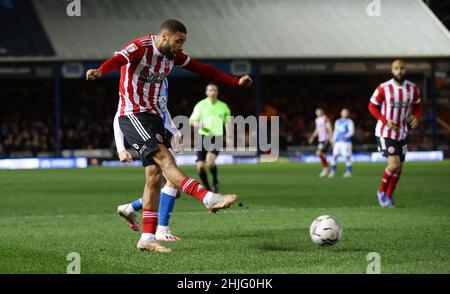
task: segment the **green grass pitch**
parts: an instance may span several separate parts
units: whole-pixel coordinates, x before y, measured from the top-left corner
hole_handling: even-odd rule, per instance
[[[342,165],[338,167],[338,176],[333,179],[318,179],[320,167],[315,164],[278,163],[272,164],[219,166],[222,192],[238,193],[244,205],[214,214],[209,214],[200,202],[186,195],[177,201],[171,224],[173,231],[182,237],[183,241],[166,244],[175,251],[169,254],[139,252],[135,247],[140,234],[130,230],[123,219],[115,214],[116,206],[135,199],[142,191],[144,177],[142,168],[100,168],[52,170],[0,171],[0,273],[65,273],[68,262],[65,258],[69,252],[78,252],[81,257],[81,273],[365,273],[368,265],[366,259],[368,252],[378,252],[381,257],[381,273],[450,273],[450,161],[434,163],[406,163],[396,194],[397,209],[384,209],[378,206],[375,194],[385,164],[355,164],[353,178],[341,179]],[[309,226],[314,218],[323,214],[335,215],[343,224],[343,238],[336,246],[320,247],[313,244],[308,235]],[[194,167],[182,167],[190,175],[196,177]]]

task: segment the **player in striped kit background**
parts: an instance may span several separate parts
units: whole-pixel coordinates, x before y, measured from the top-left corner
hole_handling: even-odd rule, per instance
[[[315,125],[315,129],[309,139],[309,144],[312,144],[316,136],[318,140],[316,155],[320,158],[322,166],[322,170],[318,177],[323,177],[327,176],[329,171],[329,167],[327,159],[327,152],[330,144],[330,140],[332,136],[332,128],[330,119],[326,116],[322,108],[317,108],[315,112],[316,114]]]
[[[392,64],[391,68],[392,78],[378,86],[371,97],[368,109],[377,121],[375,132],[379,149],[388,160],[388,164],[385,170],[380,187],[377,193],[379,204],[383,207],[395,207],[393,194],[402,172],[402,166],[405,159],[407,148],[406,138],[408,133],[408,129],[407,122],[409,114],[409,107],[412,106],[412,113],[413,117],[410,124],[412,129],[417,128],[419,122],[419,118],[422,111],[422,107],[419,89],[415,84],[405,79],[406,71],[404,61],[397,59]]]

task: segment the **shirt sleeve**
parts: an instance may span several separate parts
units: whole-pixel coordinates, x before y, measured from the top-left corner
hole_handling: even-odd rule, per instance
[[[201,108],[201,104],[199,103],[197,103],[189,119],[190,120],[198,121],[200,120]]]
[[[378,106],[382,105],[381,104],[385,99],[384,87],[378,86],[372,95],[370,99],[370,102]]]
[[[124,136],[120,128],[119,123],[119,115],[120,114],[116,113],[113,123],[114,135],[116,146],[117,152],[120,153],[126,150],[125,147],[124,140]]]
[[[133,41],[128,44],[121,50],[114,53],[116,56],[119,55],[123,56],[127,61],[127,63],[131,63],[136,60],[140,60],[143,57],[144,53],[144,49],[142,45],[137,41]]]
[[[369,111],[372,115],[375,118],[382,121],[385,125],[387,122],[386,118],[382,115],[379,108],[381,107],[370,102],[368,107]]]
[[[181,52],[177,54],[174,61],[174,65],[178,67],[183,67],[187,65],[190,61],[190,57],[185,53],[183,52]]]
[[[170,113],[167,107],[165,108],[164,119],[164,127],[173,135],[181,135],[181,133],[178,129],[173,121]]]
[[[349,120],[348,127],[348,132],[346,136],[346,138],[351,138],[354,134],[354,122],[351,120]]]
[[[185,60],[185,61],[181,66],[190,71],[204,78],[214,82],[231,85],[238,86],[240,79],[229,75],[212,66],[208,64],[202,63],[194,59],[189,58]],[[179,62],[183,61],[181,59]]]
[[[110,58],[104,62],[102,64],[98,69],[102,71],[104,74],[108,74],[121,67],[136,60],[140,60],[143,57],[144,51],[143,47],[137,41],[133,41],[126,46],[121,50],[115,52],[113,57]]]
[[[413,102],[411,103],[415,104],[419,104],[421,102],[420,91],[417,86],[414,86],[414,89]]]
[[[334,126],[334,128],[332,136],[333,141],[336,141],[337,137],[337,129],[338,131],[337,125],[338,127],[338,122],[336,119]]]

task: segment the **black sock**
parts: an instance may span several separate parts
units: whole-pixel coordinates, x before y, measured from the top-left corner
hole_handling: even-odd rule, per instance
[[[214,184],[218,182],[217,175],[217,167],[215,164],[213,168],[212,166],[210,169],[210,171],[213,177]]]
[[[201,180],[204,186],[207,190],[211,190],[210,186],[209,186],[207,174],[205,170],[204,169],[200,169],[202,170],[198,173]]]

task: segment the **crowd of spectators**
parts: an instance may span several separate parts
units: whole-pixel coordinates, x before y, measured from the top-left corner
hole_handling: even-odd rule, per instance
[[[344,76],[323,77],[317,76],[275,77],[267,76],[261,79],[261,100],[258,106],[255,102],[252,90],[221,86],[219,98],[225,101],[230,107],[233,115],[249,116],[255,114],[280,117],[280,147],[283,151],[289,146],[307,145],[308,138],[314,129],[315,109],[320,106],[333,121],[338,118],[343,107],[348,108],[355,123],[354,145],[362,147],[375,145],[374,131],[375,121],[367,111],[369,98],[377,82],[363,77],[351,77],[352,83],[348,83],[350,77]],[[55,115],[53,97],[53,86],[51,80],[35,80],[31,81],[2,81],[0,116],[0,157],[11,157],[35,156],[39,153],[46,152],[53,155],[57,147]],[[118,98],[117,79],[105,79],[94,83],[86,83],[81,80],[63,80],[61,87],[60,118],[61,128],[59,132],[61,149],[114,149],[112,123],[117,107]],[[189,116],[196,102],[205,97],[204,90],[207,83],[197,78],[177,78],[170,81],[169,106],[172,116],[183,115]],[[411,132],[409,149],[431,149],[431,114],[427,106],[419,130]]]

